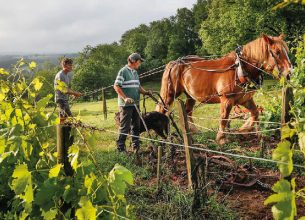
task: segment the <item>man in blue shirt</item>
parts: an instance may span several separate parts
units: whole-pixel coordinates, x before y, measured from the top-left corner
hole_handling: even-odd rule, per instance
[[[138,53],[133,53],[127,58],[128,63],[119,71],[114,84],[114,88],[118,95],[118,103],[120,110],[120,121],[119,134],[117,140],[117,148],[120,153],[126,151],[125,142],[130,129],[131,129],[132,139],[132,145],[134,152],[137,152],[139,148],[139,140],[140,120],[140,116],[135,106],[135,105],[139,108],[140,97],[140,93],[146,95],[152,93],[150,91],[146,91],[140,84],[139,77],[137,73],[137,70],[141,64],[142,61],[144,61]]]

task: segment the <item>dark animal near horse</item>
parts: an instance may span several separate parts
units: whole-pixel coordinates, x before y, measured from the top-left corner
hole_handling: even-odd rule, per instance
[[[153,130],[157,133],[156,134],[160,136],[164,139],[166,139],[168,134],[169,120],[167,116],[161,113],[154,111],[153,112],[149,112],[145,114],[142,116],[144,120],[148,130],[152,129]],[[146,130],[142,120],[140,120],[141,124],[140,125],[140,133],[145,132]],[[115,120],[117,125],[119,126],[119,112],[115,114]]]

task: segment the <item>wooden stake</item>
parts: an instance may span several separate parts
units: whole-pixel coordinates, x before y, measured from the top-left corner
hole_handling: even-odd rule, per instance
[[[292,116],[290,112],[291,108],[291,104],[292,105],[294,101],[293,100],[293,91],[291,87],[284,87],[282,90],[282,108],[281,123],[284,124],[290,121],[290,120]]]
[[[206,165],[207,167],[206,161],[207,163],[206,158],[197,158],[196,163],[196,165],[193,170],[193,182],[194,194],[192,206],[192,213],[195,217],[197,213],[200,208],[205,205],[207,200],[208,200],[208,196],[206,178]]]
[[[189,189],[192,189],[192,170],[194,166],[194,162],[195,163],[192,151],[192,150],[188,147],[192,145],[190,132],[188,124],[187,116],[184,103],[182,100],[178,100],[179,104],[178,105],[181,129],[182,129],[184,142],[186,159],[186,163],[188,179],[188,185]]]
[[[64,165],[64,170],[67,176],[72,176],[74,172],[72,167],[71,166],[70,162],[69,164],[68,151],[69,147],[73,144],[73,136],[71,136],[71,129],[73,129],[69,126],[60,124],[58,125],[57,126],[57,154],[58,154],[57,158],[57,162]]]
[[[66,175],[69,176],[73,176],[74,172],[72,167],[70,163],[69,162],[68,155],[68,151],[69,147],[73,144],[73,136],[71,136],[71,127],[66,125],[60,124],[58,125],[57,126],[57,161],[59,164],[63,164],[64,170]],[[75,218],[75,208],[72,207],[71,203],[64,202],[64,201],[65,200],[61,199],[63,203],[61,207],[60,206],[61,213],[65,213],[70,209],[71,209],[70,216],[71,220]],[[56,215],[56,219],[61,220],[66,218],[60,214]]]
[[[292,114],[290,113],[291,107],[291,106],[293,103],[293,91],[291,87],[284,87],[282,90],[282,112],[281,119],[282,127],[287,123],[289,123],[291,118],[292,118]],[[291,181],[292,176],[290,175],[286,177],[283,178],[289,181]],[[292,139],[290,137],[286,139],[292,143],[291,146],[293,146]]]
[[[161,162],[162,152],[162,148],[159,144],[158,149],[158,153],[157,168],[157,189],[160,189],[160,184],[161,180],[160,182],[161,170]]]
[[[103,104],[103,108],[104,120],[108,119],[107,118],[107,108],[106,101],[105,90],[103,87],[102,92],[102,96]]]

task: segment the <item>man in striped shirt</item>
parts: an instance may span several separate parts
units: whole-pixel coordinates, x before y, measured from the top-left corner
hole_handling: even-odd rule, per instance
[[[137,111],[135,104],[139,109],[140,94],[151,94],[151,92],[144,89],[140,84],[139,77],[137,71],[142,61],[144,61],[138,53],[133,53],[127,58],[128,63],[119,71],[114,84],[114,88],[118,95],[118,103],[120,110],[120,121],[119,134],[117,140],[117,148],[120,153],[126,151],[125,142],[128,134],[131,128],[132,140],[132,145],[134,152],[137,152],[139,148],[139,142],[140,116]]]

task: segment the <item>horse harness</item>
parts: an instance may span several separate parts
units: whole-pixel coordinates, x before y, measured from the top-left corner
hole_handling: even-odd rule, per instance
[[[262,71],[257,72],[259,73],[258,77],[254,79],[252,79],[243,67],[241,59],[242,59],[242,46],[238,46],[236,49],[235,54],[236,52],[236,58],[234,63],[228,67],[223,69],[207,69],[203,68],[195,67],[190,64],[193,62],[185,62],[185,59],[189,58],[187,57],[182,57],[173,62],[170,68],[168,76],[168,90],[171,85],[173,85],[173,83],[171,77],[171,73],[172,69],[175,64],[178,64],[177,75],[177,80],[179,77],[179,75],[181,75],[185,72],[191,68],[201,70],[201,71],[222,73],[232,69],[232,70],[235,69],[235,86],[242,88],[247,91],[251,90],[255,90],[261,88],[262,86],[263,80],[263,76]],[[187,65],[190,67],[186,68],[181,74],[180,68],[180,65]],[[218,94],[218,96],[222,96],[222,94]],[[167,96],[166,99],[164,100],[167,100]]]
[[[242,59],[243,61],[242,52],[242,46],[238,45],[236,49],[235,50],[236,55],[235,66],[236,77],[235,82],[237,83],[236,85],[245,89],[259,89],[262,87],[263,81],[263,76],[262,71],[259,70],[258,73],[258,77],[253,79],[254,78],[250,78],[249,74],[246,71],[244,67],[243,69],[243,65],[241,61]],[[259,69],[264,65],[262,64]]]

